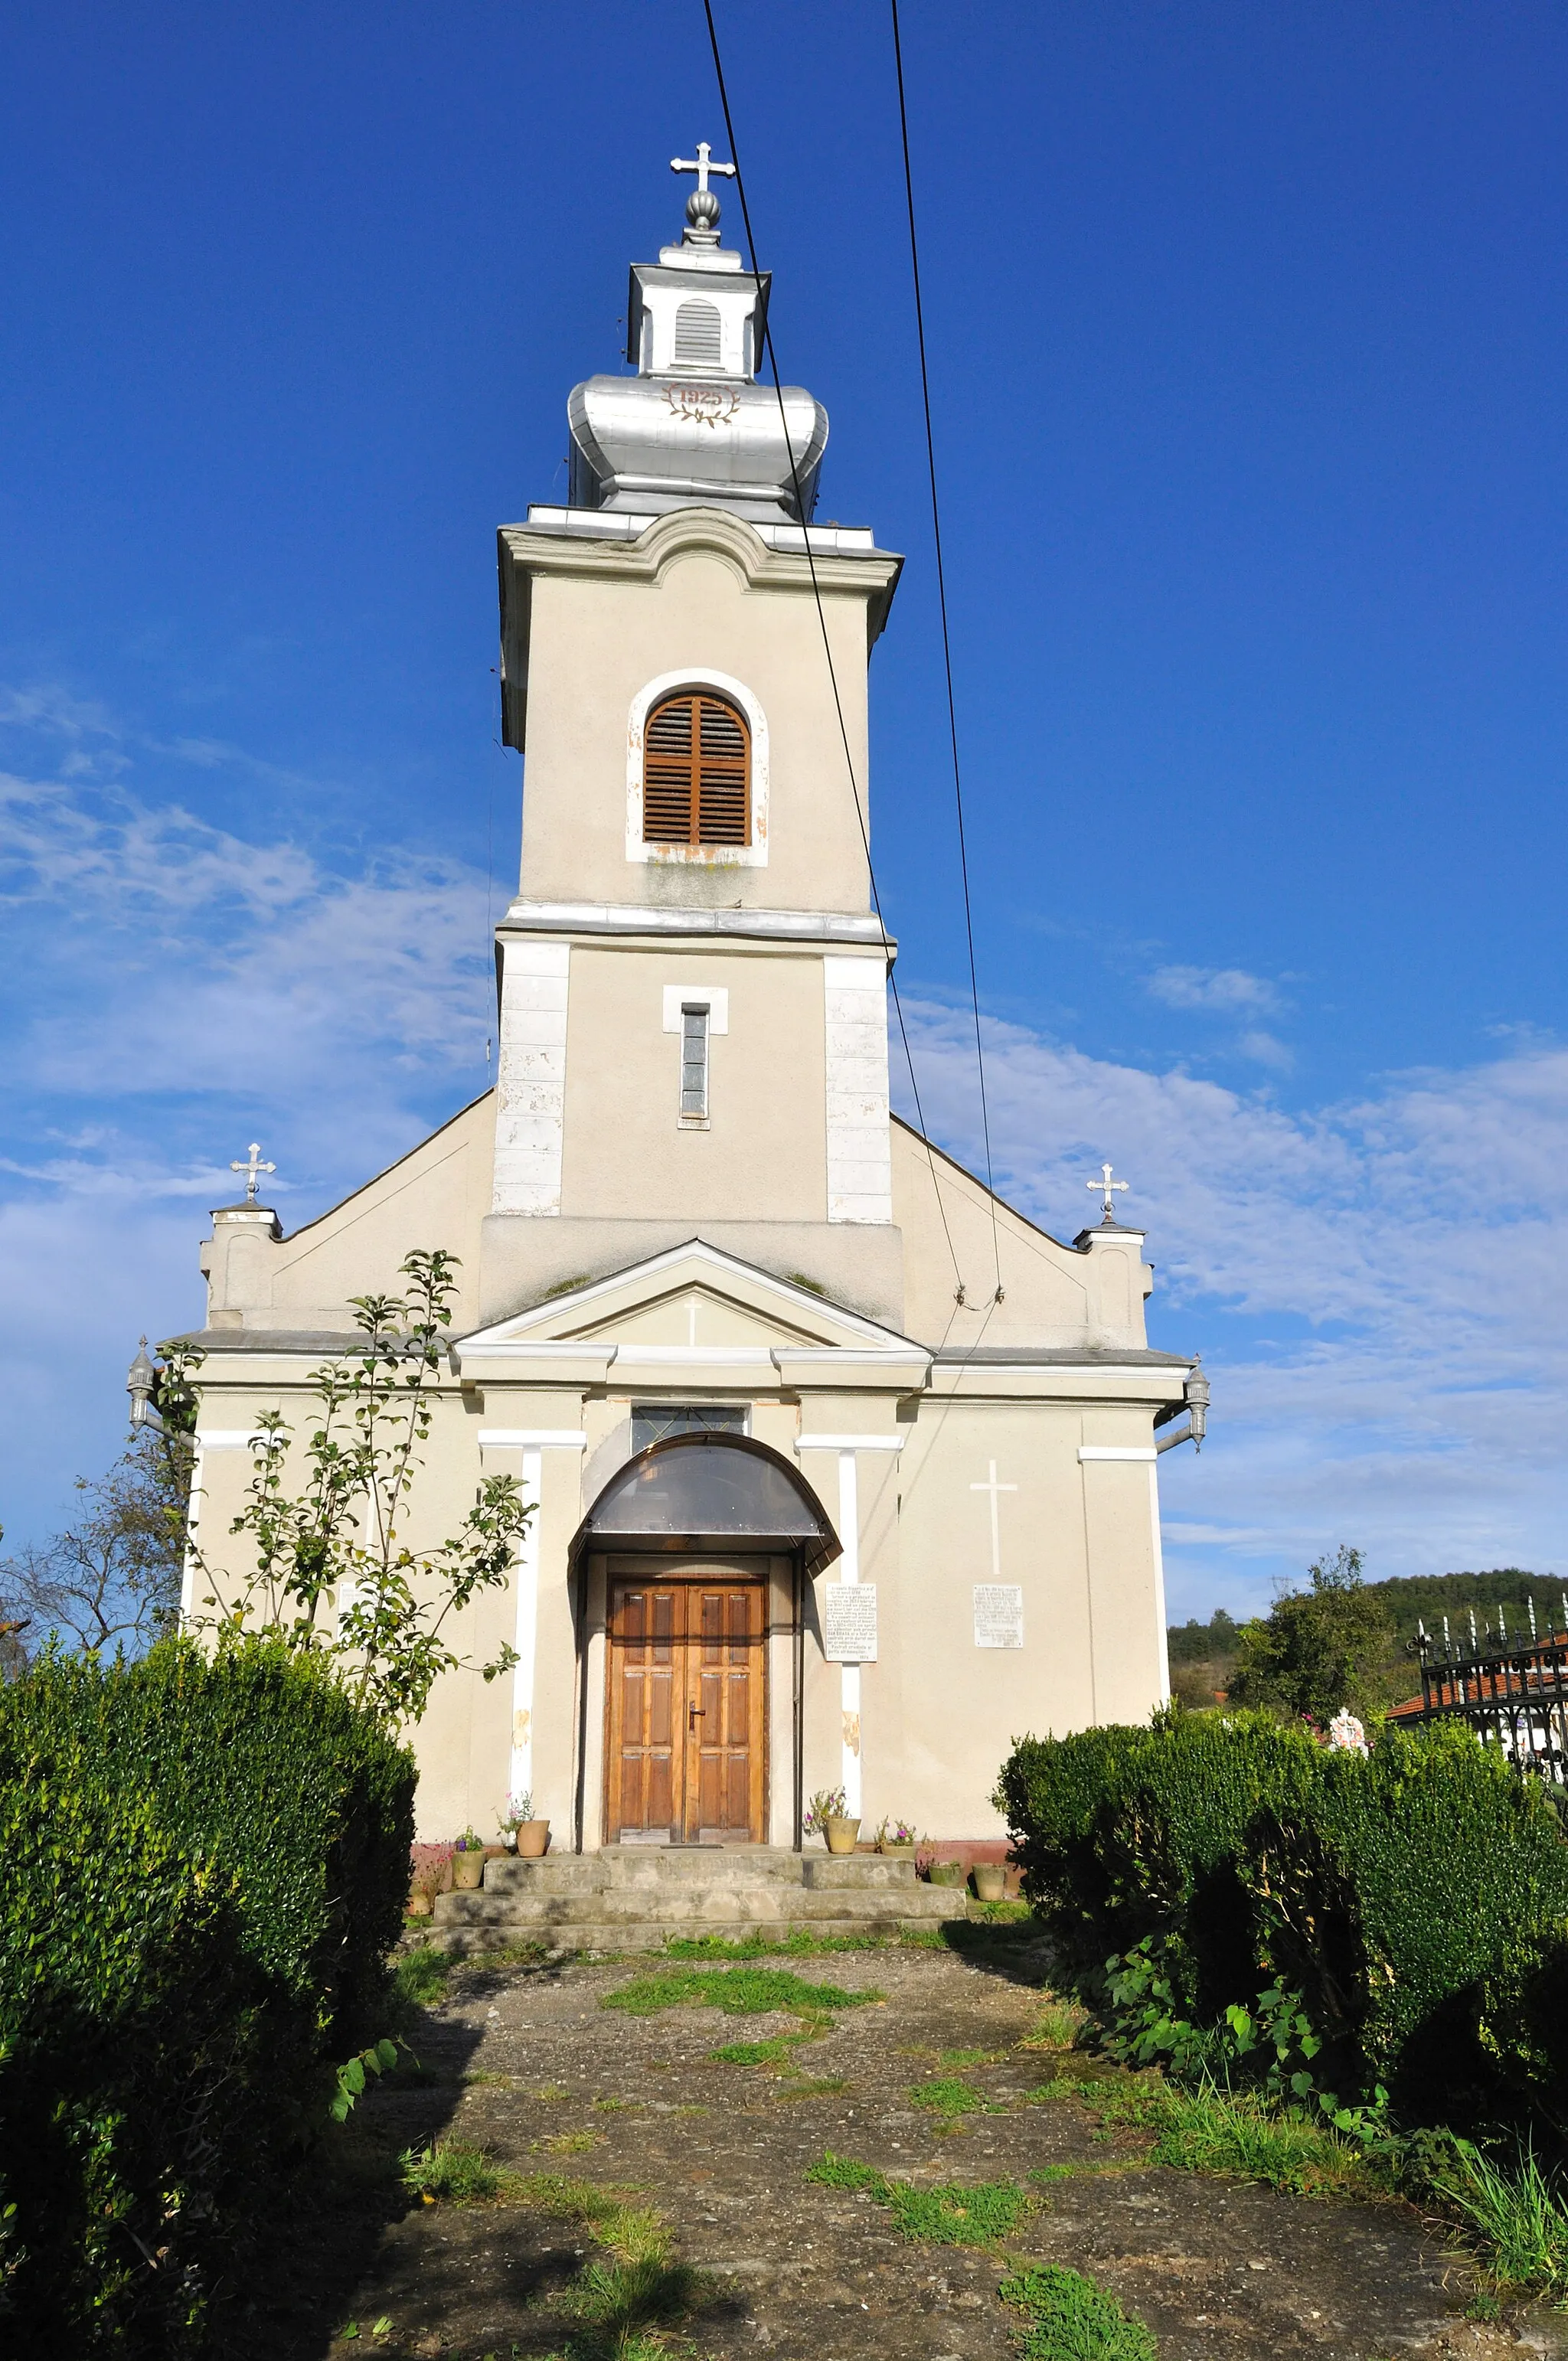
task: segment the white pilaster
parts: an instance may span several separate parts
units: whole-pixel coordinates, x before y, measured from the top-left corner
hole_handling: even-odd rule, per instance
[[[1161,1704],[1168,1703],[1170,1697],[1168,1621],[1158,1490],[1157,1457],[1149,1463],[1148,1475],[1156,1614],[1157,1620]]]
[[[513,1643],[518,1659],[513,1675],[513,1713],[509,1796],[519,1797],[532,1791],[533,1783],[532,1719],[534,1701],[543,1453],[538,1447],[525,1448],[521,1455],[521,1492],[533,1510],[519,1542],[516,1580],[516,1616]]]
[[[499,1050],[498,1072],[493,1211],[540,1215],[560,1215],[564,1128],[569,944],[526,937],[507,939],[503,949]]]
[[[860,1664],[841,1665],[841,1784],[845,1792],[847,1816],[857,1819],[861,1814],[862,1784],[861,1729],[861,1674]],[[859,1546],[858,1466],[853,1448],[839,1452],[839,1533],[842,1547],[839,1577],[844,1585],[857,1585],[860,1577]]]
[[[879,956],[824,958],[828,1219],[831,1222],[892,1223],[892,1202],[885,960]]]

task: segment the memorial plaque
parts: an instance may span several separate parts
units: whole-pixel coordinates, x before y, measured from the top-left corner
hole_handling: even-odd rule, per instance
[[[877,1593],[875,1584],[829,1585],[821,1591],[825,1654],[828,1660],[843,1663],[873,1662],[877,1657]]]
[[[1023,1648],[1024,1642],[1023,1593],[1021,1587],[997,1584],[978,1584],[974,1586],[974,1644],[979,1648]]]

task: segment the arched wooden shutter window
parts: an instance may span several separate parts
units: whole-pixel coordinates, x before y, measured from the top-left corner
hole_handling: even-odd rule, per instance
[[[746,846],[750,829],[750,733],[744,717],[728,701],[702,692],[683,692],[663,699],[649,715],[644,732],[643,781],[643,834],[645,843]]]

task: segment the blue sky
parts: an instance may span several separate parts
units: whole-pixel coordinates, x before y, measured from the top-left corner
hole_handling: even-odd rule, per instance
[[[1070,1236],[1103,1156],[1128,1172],[1158,1272],[1154,1341],[1203,1351],[1216,1383],[1212,1444],[1162,1467],[1175,1603],[1247,1605],[1338,1539],[1360,1542],[1374,1573],[1568,1561],[1562,1423],[1568,1230],[1562,401],[1568,179],[1560,121],[1568,22],[1550,5],[939,7],[909,0],[904,16],[999,1179],[1034,1217]],[[515,878],[520,769],[496,744],[494,526],[563,491],[566,391],[616,361],[628,260],[650,257],[680,219],[669,155],[722,135],[699,6],[515,4],[13,12],[0,90],[0,1007],[6,1091],[0,1153],[0,1311],[14,1383],[0,1503],[10,1540],[41,1533],[115,1446],[134,1342],[199,1316],[195,1248],[230,1157],[264,1139],[287,1223],[307,1218],[484,1085],[488,919]],[[821,514],[870,524],[911,562],[872,675],[875,845],[932,1127],[972,1159],[977,1134],[888,21],[881,5],[740,7],[718,11],[783,368],[830,410]]]

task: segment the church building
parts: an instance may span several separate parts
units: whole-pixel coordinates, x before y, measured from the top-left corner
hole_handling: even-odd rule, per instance
[[[867,1834],[885,1815],[951,1841],[1001,1836],[991,1790],[1014,1737],[1145,1718],[1168,1695],[1157,1454],[1201,1427],[1207,1391],[1191,1361],[1147,1348],[1143,1233],[1111,1209],[1067,1245],[1046,1234],[890,1111],[886,983],[894,954],[871,895],[868,672],[903,566],[865,528],[812,522],[828,419],[809,392],[759,380],[769,285],[721,243],[706,148],[681,241],[630,271],[626,374],[592,377],[571,392],[568,504],[534,507],[498,535],[504,740],[525,756],[520,889],[496,928],[499,1051],[495,1086],[342,1203],[291,1235],[255,1196],[214,1212],[198,1388],[200,1542],[221,1565],[260,1413],[307,1424],[311,1373],[351,1342],[351,1297],[397,1290],[405,1254],[442,1246],[461,1257],[461,1291],[415,1504],[436,1537],[456,1527],[483,1474],[510,1471],[535,1505],[509,1590],[482,1593],[455,1636],[477,1663],[510,1641],[518,1664],[489,1686],[466,1669],[443,1677],[416,1731],[421,1837],[490,1830],[509,1795],[530,1791],[559,1851],[634,1843],[797,1846],[811,1794],[841,1787]]]

